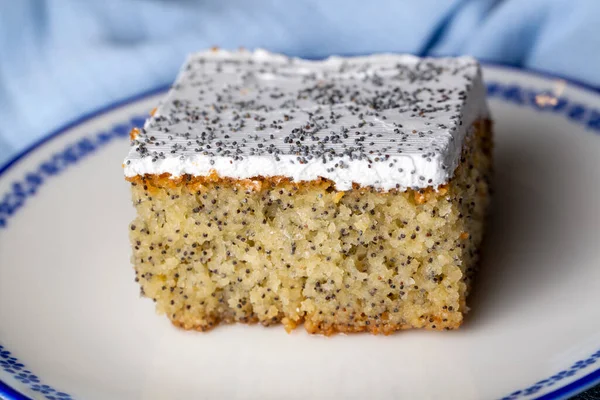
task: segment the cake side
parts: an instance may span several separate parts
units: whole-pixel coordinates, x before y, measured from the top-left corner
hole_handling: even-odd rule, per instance
[[[489,185],[491,169],[491,129],[489,121],[481,120],[475,123],[463,146],[459,163],[447,184],[439,187],[383,191],[373,187],[356,185],[350,190],[340,192],[332,182],[325,179],[302,182],[272,177],[238,180],[209,174],[205,177],[145,175],[129,177],[137,216],[130,226],[134,265],[142,294],[154,300],[158,311],[167,315],[173,323],[186,329],[208,330],[221,322],[257,322],[267,325],[282,322],[290,329],[301,323],[312,333],[357,332],[387,333],[406,328],[451,329],[459,326],[467,309],[465,303],[477,261],[485,214],[489,201]]]

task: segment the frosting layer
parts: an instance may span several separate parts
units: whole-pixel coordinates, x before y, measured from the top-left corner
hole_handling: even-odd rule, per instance
[[[463,143],[473,122],[488,115],[479,63],[471,57],[447,58],[419,58],[414,56],[385,54],[349,58],[333,57],[318,62],[286,57],[261,50],[233,52],[217,50],[193,54],[188,59],[174,85],[132,143],[125,161],[125,175],[162,174],[203,176],[215,171],[219,176],[241,179],[263,176],[286,176],[298,182],[323,178],[334,181],[337,190],[349,190],[353,183],[382,190],[433,187],[449,182],[459,161]]]

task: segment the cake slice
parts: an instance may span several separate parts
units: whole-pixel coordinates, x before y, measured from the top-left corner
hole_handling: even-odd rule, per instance
[[[143,295],[156,301],[157,310],[181,328],[205,331],[221,323],[282,323],[289,330],[302,323],[310,333],[358,332],[387,333],[409,328],[445,330],[459,327],[468,308],[465,304],[478,258],[490,193],[492,135],[479,64],[470,57],[433,59],[389,54],[310,61],[259,51],[214,50],[190,55],[174,85],[142,128],[132,131],[131,147],[123,168],[130,184],[137,215],[130,227],[134,269]]]

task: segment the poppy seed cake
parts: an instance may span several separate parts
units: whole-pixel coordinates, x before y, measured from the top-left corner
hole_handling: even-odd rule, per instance
[[[154,300],[158,311],[167,315],[176,326],[204,331],[224,322],[283,324],[289,330],[301,323],[311,333],[357,332],[388,333],[407,328],[450,329],[459,327],[467,310],[466,301],[476,266],[490,194],[492,134],[479,64],[469,57],[435,59],[391,54],[309,61],[263,52],[214,50],[190,55],[178,79],[142,129],[133,129],[130,151],[124,165],[137,214],[130,227],[134,266],[142,294]]]

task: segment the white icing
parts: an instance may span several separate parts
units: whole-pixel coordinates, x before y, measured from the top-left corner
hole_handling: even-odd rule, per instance
[[[285,176],[297,181],[311,181],[320,177],[332,180],[338,190],[352,189],[352,183],[384,190],[428,187],[447,183],[459,162],[464,139],[472,123],[488,114],[479,65],[473,58],[422,59],[414,56],[385,54],[351,58],[333,57],[320,61],[293,59],[259,50],[232,52],[220,50],[198,53],[190,56],[173,87],[132,145],[125,162],[125,175],[161,174],[203,176],[215,171],[219,176],[241,179],[263,176]],[[230,126],[237,126],[241,120],[246,124],[233,133]],[[304,132],[291,133],[303,126]],[[315,88],[303,95],[300,91]],[[348,129],[345,137],[341,127]]]

